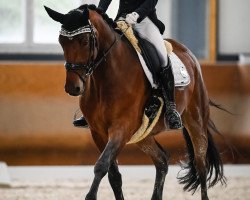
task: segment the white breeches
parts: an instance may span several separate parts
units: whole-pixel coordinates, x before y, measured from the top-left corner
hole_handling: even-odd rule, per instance
[[[135,24],[133,27],[138,33],[141,37],[147,40],[153,44],[155,46],[160,58],[161,58],[162,67],[163,67],[167,66],[168,62],[167,50],[166,49],[164,41],[156,25],[147,17],[144,20],[139,23]]]

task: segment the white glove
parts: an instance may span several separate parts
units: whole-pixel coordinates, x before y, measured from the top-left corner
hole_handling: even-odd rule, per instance
[[[131,13],[126,15],[126,20],[125,18],[126,23],[127,23],[131,26],[137,23],[138,17],[139,19],[139,14],[135,12],[133,12]]]

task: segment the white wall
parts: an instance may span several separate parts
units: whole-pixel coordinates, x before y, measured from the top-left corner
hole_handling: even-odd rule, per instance
[[[99,0],[79,0],[83,3],[81,4],[93,4],[97,5],[99,2]]]
[[[110,5],[108,11],[107,9],[107,13],[109,16],[110,17],[114,19],[117,13],[119,5],[119,0],[113,0]],[[81,3],[88,4],[96,4],[94,5],[98,6],[100,0],[80,0],[83,2]]]
[[[157,14],[159,19],[165,24],[166,28],[164,33],[164,37],[170,38],[171,37],[171,33],[172,13],[172,1],[174,0],[159,0],[157,6]]]
[[[224,54],[250,53],[250,11],[249,13],[250,5],[250,0],[219,0],[219,53]]]

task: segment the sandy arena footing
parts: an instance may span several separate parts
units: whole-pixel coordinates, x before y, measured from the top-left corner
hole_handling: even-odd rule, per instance
[[[93,166],[77,167],[70,167],[10,167],[9,172],[11,179],[11,188],[0,188],[0,200],[79,200],[83,200],[90,187],[93,176]],[[209,194],[210,200],[220,200],[224,199],[231,200],[248,200],[250,196],[250,165],[225,165],[225,174],[228,180],[226,188],[225,186],[216,185],[214,188],[209,189]],[[120,171],[123,176],[123,186],[124,196],[126,200],[142,200],[151,199],[152,190],[153,190],[155,170],[153,166],[121,166]],[[177,181],[176,176],[181,167],[175,166],[170,166],[168,176],[167,174],[163,200],[196,200],[200,199],[200,191],[193,195],[188,192],[184,192],[181,185]],[[105,177],[102,182],[98,194],[98,199],[103,200],[115,200],[113,194],[108,182],[107,177]]]

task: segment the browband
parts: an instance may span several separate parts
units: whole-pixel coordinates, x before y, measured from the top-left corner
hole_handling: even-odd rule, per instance
[[[82,27],[81,27],[73,31],[68,31],[63,28],[61,28],[60,33],[60,35],[68,37],[73,37],[80,34],[85,33],[90,33],[91,31],[91,25],[87,25]]]

